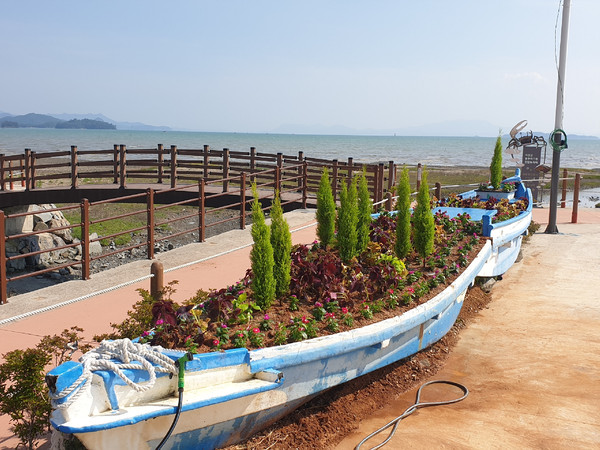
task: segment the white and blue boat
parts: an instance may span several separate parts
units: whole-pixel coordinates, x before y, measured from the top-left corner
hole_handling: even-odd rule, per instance
[[[177,398],[182,383],[171,375],[177,373],[174,362],[185,359],[185,352],[156,349],[124,340],[107,343],[104,353],[85,354],[81,362],[67,362],[52,370],[47,377],[55,407],[50,421],[59,434],[74,435],[89,449],[153,449],[157,447],[175,449],[212,449],[234,444],[261,430],[326,390],[412,355],[441,339],[451,328],[460,312],[465,294],[478,276],[495,276],[505,272],[515,261],[531,218],[531,192],[523,186],[518,174],[509,180],[517,184],[516,196],[529,198],[529,209],[513,219],[495,224],[491,220],[494,211],[441,208],[452,217],[468,211],[473,220],[482,220],[484,234],[490,237],[469,266],[437,296],[399,316],[357,329],[280,346],[254,350],[240,349],[194,355],[185,365],[185,392]],[[164,441],[175,419],[177,423],[169,438]],[[470,190],[464,196],[475,194]]]

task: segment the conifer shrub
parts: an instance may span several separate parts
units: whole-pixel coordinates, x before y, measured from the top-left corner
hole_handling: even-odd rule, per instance
[[[372,204],[369,192],[365,172],[364,169],[359,178],[358,187],[358,216],[357,239],[357,255],[365,251],[370,241],[369,237],[371,220]]]
[[[396,233],[395,252],[397,257],[401,259],[406,258],[412,250],[411,235],[410,187],[408,168],[404,167],[401,173],[400,179],[397,188],[397,195],[398,197],[396,209]]]
[[[273,248],[270,239],[270,231],[265,221],[265,217],[260,205],[256,184],[252,184],[252,191],[254,198],[252,205],[252,224],[251,233],[254,244],[250,254],[253,277],[251,283],[255,301],[260,308],[264,310],[270,306],[275,298],[275,289],[276,285],[273,273],[274,263],[274,259]]]
[[[338,216],[338,233],[337,240],[341,259],[346,262],[350,261],[356,254],[357,246],[357,224],[358,220],[357,199],[357,191],[355,182],[351,180],[349,188],[344,181],[340,194],[340,206]]]
[[[417,204],[413,213],[414,235],[414,245],[415,249],[423,259],[424,263],[426,257],[432,253],[434,245],[435,225],[434,218],[431,209],[429,190],[427,182],[427,172],[423,169],[422,180],[419,191],[417,195]]]
[[[333,195],[327,168],[324,168],[322,174],[317,195],[317,210],[316,215],[318,223],[317,228],[317,235],[319,240],[324,247],[332,243],[335,233],[336,207],[333,197]]]
[[[500,189],[502,178],[502,146],[501,135],[499,135],[496,141],[492,161],[490,167],[490,181],[494,189],[496,190]]]
[[[291,278],[291,253],[292,241],[288,223],[283,216],[279,193],[277,190],[271,211],[271,244],[273,248],[274,260],[274,268],[273,272],[276,285],[276,297],[282,296],[288,292]]]

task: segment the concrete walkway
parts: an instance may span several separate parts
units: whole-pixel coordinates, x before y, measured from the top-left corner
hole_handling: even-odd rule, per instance
[[[453,349],[445,368],[431,379],[456,381],[468,387],[470,394],[464,401],[452,405],[421,409],[402,421],[394,437],[384,448],[389,449],[590,449],[600,449],[600,209],[579,210],[578,224],[570,224],[570,210],[559,210],[557,223],[559,234],[551,235],[543,234],[548,216],[548,210],[534,210],[534,221],[543,224],[524,249],[522,261],[514,265],[493,289],[493,301],[467,329],[461,331],[459,344]],[[341,450],[351,449],[365,437],[403,413],[415,401],[416,389],[403,395],[388,405],[372,418],[363,422],[359,430],[346,438],[336,449]],[[463,394],[456,388],[432,385],[422,401],[435,401],[458,397]],[[373,439],[361,448],[371,448],[383,440]]]

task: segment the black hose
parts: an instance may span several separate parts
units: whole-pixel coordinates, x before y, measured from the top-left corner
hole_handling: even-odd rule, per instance
[[[419,408],[444,405],[460,402],[467,397],[469,392],[465,386],[455,382],[440,380],[435,380],[426,383],[421,386],[417,392],[415,403],[405,410],[405,412],[365,438],[355,447],[355,450],[359,450],[362,445],[367,441],[385,430],[393,426],[393,428],[389,433],[388,437],[381,443],[369,450],[375,450],[384,446],[394,435],[400,421],[411,414]],[[464,395],[459,398],[447,401],[433,402],[420,402],[420,398],[422,391],[426,386],[437,383],[451,385],[457,387],[463,391]]]
[[[156,450],[160,450],[170,437],[177,424],[182,409],[183,397],[183,388],[180,387],[178,390],[178,404],[175,416],[170,428],[167,433],[159,444],[156,448]]]

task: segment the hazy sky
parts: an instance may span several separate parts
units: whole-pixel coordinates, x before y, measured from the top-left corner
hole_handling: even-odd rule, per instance
[[[558,50],[555,46],[555,26],[560,0],[529,0],[309,1],[256,0],[222,1],[24,1],[2,1],[0,17],[0,111],[12,113],[102,113],[118,121],[129,121],[206,131],[269,132],[284,124],[333,126],[339,125],[359,130],[391,130],[453,120],[484,120],[505,131],[524,118],[533,130],[551,130],[554,125]],[[565,96],[564,129],[569,133],[600,135],[600,0],[572,0]]]

